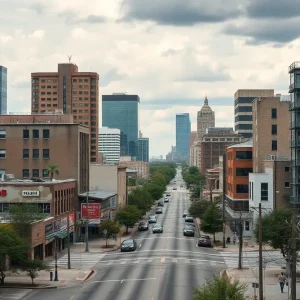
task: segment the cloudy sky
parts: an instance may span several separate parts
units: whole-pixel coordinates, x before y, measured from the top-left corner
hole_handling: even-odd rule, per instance
[[[185,112],[191,113],[192,129],[196,129],[196,114],[203,104],[204,96],[208,95],[210,105],[216,112],[216,126],[233,126],[233,95],[237,89],[266,88],[274,88],[277,93],[287,94],[288,78],[287,68],[293,61],[300,60],[300,0],[294,0],[147,0],[38,0],[0,0],[0,65],[6,66],[9,72],[8,97],[8,111],[13,112],[30,112],[30,73],[41,71],[57,71],[57,63],[67,62],[67,55],[73,55],[72,61],[78,65],[80,71],[97,71],[100,77],[100,94],[110,94],[114,92],[125,92],[139,95],[141,99],[140,112],[140,127],[144,135],[150,138],[150,155],[166,154],[175,143],[175,114]]]

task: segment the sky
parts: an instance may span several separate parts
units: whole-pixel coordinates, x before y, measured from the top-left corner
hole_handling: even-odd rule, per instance
[[[245,89],[274,88],[276,93],[286,94],[289,83],[288,66],[295,61],[300,60],[300,4],[299,0],[151,0],[46,0],[0,0],[0,64],[8,67],[8,112],[30,112],[30,72],[57,71],[57,64],[68,62],[68,55],[72,55],[72,62],[77,64],[80,71],[93,71],[98,73],[100,80],[99,97],[101,105],[101,95],[122,92],[139,95],[141,100],[139,118],[140,128],[144,136],[150,138],[150,156],[165,155],[175,143],[175,113],[190,113],[192,130],[196,130],[196,121],[197,111],[201,109],[206,94],[212,108],[216,113],[216,126],[233,126],[233,96],[237,89]]]

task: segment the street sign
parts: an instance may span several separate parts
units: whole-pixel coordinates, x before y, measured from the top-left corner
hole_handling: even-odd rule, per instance
[[[257,282],[253,282],[252,285],[253,288],[259,288],[259,283]]]

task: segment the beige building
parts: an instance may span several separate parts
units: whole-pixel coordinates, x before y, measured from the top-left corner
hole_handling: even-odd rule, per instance
[[[38,178],[47,179],[49,176],[47,169],[49,165],[57,165],[59,170],[59,175],[54,174],[54,178],[59,179],[72,178],[77,179],[78,193],[82,193],[88,190],[89,184],[89,128],[83,125],[73,123],[71,115],[47,115],[8,115],[0,116],[0,174],[13,174],[15,178],[22,179]]]
[[[76,121],[90,128],[90,162],[97,162],[98,156],[98,149],[99,107],[99,92],[98,88],[99,84],[99,75],[94,72],[79,72],[77,64],[69,63],[63,63],[58,65],[58,72],[45,72],[33,73],[31,74],[32,86],[32,99],[31,110],[32,114],[45,113],[53,112],[57,109],[61,109],[64,114],[73,114],[75,123]]]
[[[119,165],[125,167],[132,169],[135,169],[137,172],[138,177],[143,178],[148,178],[149,176],[149,164],[148,162],[140,161],[133,161],[130,156],[122,156],[121,158],[120,156],[120,161]]]
[[[213,111],[212,110],[208,104],[208,100],[207,97],[205,97],[204,104],[201,109],[197,114],[197,140],[201,140],[201,139],[206,132],[207,129],[213,127],[215,127],[215,112]]]
[[[90,191],[96,190],[102,190],[108,192],[117,193],[117,204],[121,206],[126,205],[126,167],[114,165],[108,165],[90,164]]]
[[[194,166],[194,162],[193,162],[195,158],[193,157],[195,157],[193,151],[194,147],[193,147],[197,140],[197,131],[192,131],[190,135],[189,153],[189,164],[190,166]]]
[[[272,89],[265,90],[261,89],[239,89],[234,95],[234,104],[235,126],[235,132],[242,134],[246,138],[252,138],[252,103],[255,98],[260,97],[274,97],[274,90]]]
[[[290,134],[290,102],[288,96],[281,96],[280,95],[273,97],[264,97],[256,98],[253,102],[253,137],[254,135],[253,144],[253,173],[263,172],[263,160],[269,155],[285,157],[290,157],[290,143],[291,139]]]

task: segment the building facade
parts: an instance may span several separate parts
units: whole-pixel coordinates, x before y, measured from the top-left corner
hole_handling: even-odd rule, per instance
[[[130,155],[134,159],[136,159],[138,155],[138,145],[139,127],[138,116],[140,99],[138,95],[116,94],[111,95],[102,95],[102,125],[107,127],[120,129],[121,133],[121,156],[126,156]]]
[[[98,151],[103,155],[103,159],[104,163],[108,164],[112,164],[119,163],[120,157],[120,129],[104,127],[98,129]]]
[[[285,157],[290,157],[290,143],[291,139],[290,130],[290,104],[289,97],[285,97],[278,95],[274,97],[262,97],[256,98],[253,102],[253,152],[253,173],[263,172],[263,160],[269,155]]]
[[[206,132],[207,129],[210,128],[215,127],[215,113],[208,104],[208,100],[207,97],[205,97],[204,104],[201,109],[197,114],[197,139],[200,140]]]
[[[32,83],[31,90],[32,94],[31,105],[31,110],[32,114],[50,113],[59,109],[65,114],[72,114],[75,122],[88,126],[90,129],[90,162],[97,162],[98,154],[98,144],[99,112],[99,108],[98,104],[99,100],[99,92],[98,88],[99,84],[99,75],[94,72],[78,72],[78,66],[72,63],[63,63],[58,65],[58,72],[48,72],[32,73],[31,76]]]
[[[176,114],[176,151],[180,156],[182,160],[188,160],[189,154],[190,132],[191,134],[191,125],[189,113],[183,113],[181,114]]]
[[[0,115],[4,115],[7,114],[7,68],[4,68],[6,67],[0,65]]]
[[[274,97],[274,89],[262,90],[258,89],[254,90],[239,89],[234,95],[234,105],[235,127],[235,132],[242,134],[244,138],[252,138],[252,103],[255,98],[260,97]]]
[[[83,125],[72,123],[72,115],[7,115],[0,117],[0,174],[12,174],[17,178],[21,179],[40,178],[47,179],[49,176],[47,169],[49,165],[57,165],[59,171],[58,175],[54,174],[54,178],[58,179],[73,178],[77,180],[79,194],[80,193],[87,191],[89,186],[89,128]]]
[[[138,155],[137,160],[140,161],[149,162],[149,138],[139,138],[138,141]]]
[[[141,178],[145,178],[145,179],[149,178],[149,164],[148,162],[140,161],[133,161],[130,156],[124,157],[124,156],[120,158],[120,166],[126,167],[137,171],[137,176]]]

